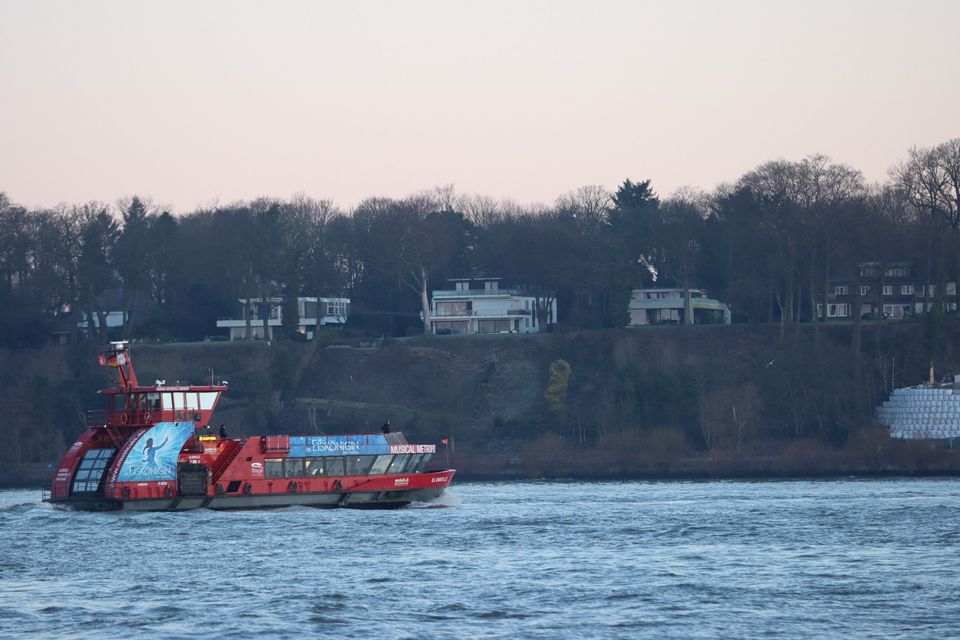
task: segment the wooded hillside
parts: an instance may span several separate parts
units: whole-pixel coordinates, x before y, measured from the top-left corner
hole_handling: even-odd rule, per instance
[[[844,469],[843,447],[867,448],[871,456],[853,470],[910,472],[951,469],[957,462],[927,445],[892,443],[873,424],[873,411],[893,387],[919,384],[928,377],[924,333],[919,322],[865,327],[861,352],[853,353],[851,326],[799,327],[781,338],[779,327],[723,326],[666,327],[641,330],[597,330],[530,336],[511,335],[413,338],[372,343],[331,334],[312,343],[210,343],[132,346],[140,379],[203,383],[213,377],[229,381],[230,390],[216,415],[234,434],[374,432],[386,418],[413,439],[429,442],[452,437],[463,471],[492,475],[565,473],[598,476],[703,470],[704,460],[723,460],[721,467],[707,466],[705,473],[744,474],[757,466],[757,456],[774,456],[762,472],[804,473],[804,467]],[[7,445],[0,450],[0,464],[10,479],[53,463],[83,427],[83,409],[99,407],[95,391],[106,383],[109,369],[95,366],[95,349],[83,346],[0,351],[2,433]],[[938,356],[941,375],[960,372],[960,324],[947,322],[943,347]]]

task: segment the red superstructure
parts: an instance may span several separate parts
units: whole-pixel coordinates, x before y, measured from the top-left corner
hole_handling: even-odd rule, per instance
[[[401,433],[324,436],[264,436],[234,439],[210,429],[212,414],[227,385],[167,385],[162,380],[146,386],[137,381],[129,349],[125,342],[115,342],[100,355],[99,362],[116,370],[117,384],[100,391],[105,398],[105,409],[88,412],[88,428],[67,451],[56,470],[48,502],[86,510],[162,510],[254,508],[296,505],[365,508],[391,508],[438,498],[451,481],[455,470],[424,471],[436,451],[436,444],[409,444]]]

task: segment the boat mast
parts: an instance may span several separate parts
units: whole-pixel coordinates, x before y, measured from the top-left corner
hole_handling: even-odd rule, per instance
[[[132,362],[132,358],[128,346],[128,341],[110,341],[110,348],[105,348],[99,359],[101,365],[112,367],[117,370],[117,375],[118,385],[125,388],[138,385],[138,383]]]

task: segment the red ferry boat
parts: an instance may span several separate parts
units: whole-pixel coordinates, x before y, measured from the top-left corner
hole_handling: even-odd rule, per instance
[[[116,369],[117,385],[100,390],[106,401],[106,409],[88,412],[88,429],[69,448],[57,467],[47,502],[81,510],[175,511],[199,508],[218,509],[244,509],[304,505],[317,507],[394,508],[438,498],[450,483],[455,470],[425,471],[437,448],[432,444],[409,444],[401,433],[324,436],[290,436],[226,437],[210,432],[211,417],[227,385],[169,386],[159,380],[153,385],[139,385],[126,342],[113,342],[99,357],[100,364]]]

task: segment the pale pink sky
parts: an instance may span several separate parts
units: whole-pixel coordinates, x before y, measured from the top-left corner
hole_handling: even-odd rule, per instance
[[[686,184],[711,189],[770,159],[823,153],[862,170],[869,181],[885,179],[887,169],[914,145],[932,145],[960,135],[959,1],[687,1],[471,1],[399,2],[229,1],[101,2],[1,0],[0,15],[0,188],[15,201],[32,207],[141,194],[184,213],[202,204],[302,192],[349,208],[367,195],[399,196],[453,182],[458,192],[548,203],[562,193],[590,183],[615,188],[624,178],[649,179],[662,195]]]

